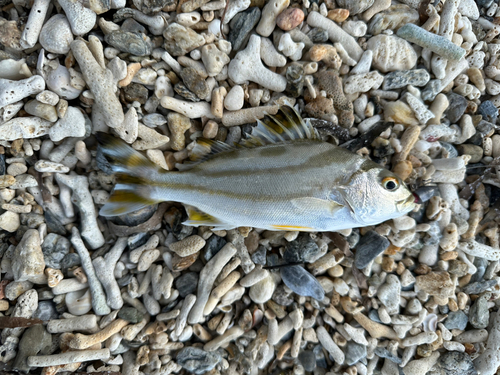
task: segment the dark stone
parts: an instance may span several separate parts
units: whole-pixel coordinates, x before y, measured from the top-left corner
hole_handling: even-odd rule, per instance
[[[301,364],[304,368],[305,371],[310,372],[314,371],[316,367],[316,356],[314,352],[310,350],[305,350],[301,352],[300,352],[298,356],[298,359]]]
[[[470,357],[467,353],[455,352],[444,352],[440,357],[437,363],[437,367],[441,370],[441,375],[478,375],[477,371]]]
[[[324,29],[318,27],[310,30],[306,35],[310,38],[313,43],[324,43],[328,41],[329,37],[328,32]]]
[[[194,68],[190,67],[186,67],[179,73],[186,87],[195,94],[201,99],[203,99],[207,97],[209,93],[209,89],[208,85],[205,80]]]
[[[141,84],[135,83],[131,83],[123,88],[122,87],[123,97],[127,103],[131,103],[135,101],[139,102],[139,103],[144,105],[148,98],[148,89]]]
[[[293,295],[292,294],[285,291],[285,287],[282,283],[276,287],[276,289],[274,293],[273,292],[272,300],[276,302],[278,304],[283,306],[287,306],[291,305],[294,301]]]
[[[381,347],[376,347],[374,351],[375,354],[379,357],[388,359],[393,362],[397,364],[401,364],[402,363],[402,359],[398,357],[393,355],[388,349]],[[374,311],[376,310],[371,310]]]
[[[117,30],[105,35],[105,41],[112,46],[123,52],[138,56],[149,56],[152,52],[153,46],[151,41],[149,37],[142,33],[134,32],[126,32],[119,30]]]
[[[193,347],[185,347],[178,352],[176,359],[177,363],[182,366],[186,370],[195,374],[200,375],[212,370],[217,364],[221,359],[221,355],[217,352],[207,352],[199,348]]]
[[[371,320],[376,322],[378,323],[382,323],[379,317],[377,310],[373,309],[369,311],[368,316]]]
[[[140,312],[140,311],[133,307],[122,307],[118,313],[118,317],[131,323],[134,324],[141,322],[144,317],[144,314]]]
[[[436,79],[429,81],[425,88],[422,92],[421,98],[425,101],[433,101],[437,95],[437,94],[441,92],[441,81],[437,79]]]
[[[302,94],[304,85],[304,70],[302,65],[298,63],[291,63],[287,68],[286,72],[287,86],[286,90],[292,97],[297,98]]]
[[[316,363],[317,367],[326,369],[329,368],[324,352],[322,345],[316,345],[313,350],[314,353],[316,357]]]
[[[316,259],[320,250],[318,246],[308,233],[301,233],[294,241],[290,242],[285,245],[285,250],[283,254],[283,259],[288,263],[300,263],[304,262],[308,263]]]
[[[486,259],[480,257],[476,257],[474,261],[474,266],[475,266],[477,270],[475,274],[473,274],[470,280],[468,285],[465,288],[469,287],[470,285],[475,283],[477,282],[481,282],[482,280],[489,263]],[[464,292],[464,293],[469,294],[476,294],[480,293],[485,290],[483,290],[477,293]],[[479,173],[480,174],[483,172]]]
[[[147,34],[148,32],[146,28],[132,18],[127,18],[122,24],[120,28],[121,31],[125,32],[129,32]]]
[[[193,102],[199,102],[200,98],[197,96],[186,87],[183,82],[179,82],[173,86],[174,90],[174,91],[181,96],[186,99]]]
[[[46,267],[56,269],[61,269],[61,262],[65,256],[69,253],[70,247],[70,243],[68,239],[57,234],[53,233],[49,233],[45,238],[42,245],[42,250],[45,263]]]
[[[118,279],[117,280],[118,285],[121,287],[126,286],[130,283],[134,276],[134,275],[129,273],[129,274],[126,275]]]
[[[141,6],[141,10],[144,14],[149,15],[151,15],[160,11],[165,7],[171,5],[172,5],[177,2],[174,0],[143,0],[140,2]]]
[[[44,212],[43,218],[44,216],[45,220],[45,221],[47,225],[48,232],[52,233],[56,233],[64,236],[65,235],[67,234],[65,227],[64,227],[56,216],[48,209]]]
[[[383,90],[392,90],[402,88],[408,85],[419,86],[423,86],[427,84],[430,80],[430,76],[426,69],[416,69],[415,70],[397,71],[387,73],[384,78]]]
[[[458,277],[462,277],[468,274],[469,266],[464,262],[460,260],[456,259],[449,261],[449,266],[448,271],[449,273]]]
[[[479,329],[483,329],[487,327],[489,323],[489,315],[490,317],[488,306],[488,301],[491,297],[491,293],[486,293],[477,298],[471,307],[469,311],[469,321],[474,328]]]
[[[478,110],[478,114],[482,115],[482,116],[484,120],[492,123],[495,124],[498,117],[498,108],[496,108],[494,104],[489,100],[485,100],[479,105]]]
[[[113,170],[110,163],[106,158],[102,150],[101,146],[98,146],[96,154],[96,163],[97,167],[107,175],[109,175],[113,174]]]
[[[56,319],[59,317],[55,304],[52,301],[48,300],[43,300],[38,303],[38,306],[34,313],[32,317],[35,318],[45,321]]]
[[[468,317],[467,316],[463,311],[459,310],[454,312],[450,312],[447,317],[443,324],[448,330],[455,329],[464,330],[467,325],[468,321]]]
[[[251,7],[246,10],[240,13],[234,17],[230,24],[231,28],[228,37],[228,41],[231,42],[233,50],[237,51],[244,47],[243,45],[251,31],[258,23],[261,15],[261,10],[257,7]]]
[[[353,365],[362,359],[366,357],[367,353],[367,351],[366,346],[351,341],[347,343],[345,351],[345,363],[349,366]]]
[[[223,237],[215,236],[217,235],[212,235],[207,241],[206,239],[206,243],[204,251],[204,258],[207,262],[221,250],[227,243],[227,242]]]
[[[296,266],[291,266],[281,267],[279,270],[284,284],[296,294],[307,297],[308,296],[320,301],[324,299],[325,293],[321,285],[313,275],[306,271],[303,267],[295,265]]]
[[[251,256],[252,261],[256,264],[259,264],[265,266],[266,264],[266,260],[267,250],[264,246],[260,245],[259,246],[257,249]]]
[[[441,314],[448,314],[450,310],[449,309],[448,305],[441,305],[443,306],[438,306],[438,309]]]
[[[81,265],[81,261],[80,256],[76,253],[69,253],[62,259],[61,264],[61,269],[63,270],[67,270],[76,266],[77,266]]]
[[[143,245],[149,240],[150,236],[148,233],[141,232],[143,233],[138,233],[130,236],[127,240],[128,250],[133,250]]]
[[[467,99],[461,95],[457,94],[453,92],[447,93],[449,104],[448,108],[445,113],[447,118],[450,120],[451,124],[454,124],[458,122],[464,113],[467,107]]]
[[[361,269],[365,268],[375,258],[389,247],[390,241],[386,238],[380,235],[376,231],[371,230],[361,237],[359,242],[356,247],[356,251],[355,255],[354,264],[356,268]]]
[[[154,215],[157,210],[158,206],[156,203],[155,205],[147,206],[136,211],[134,211],[125,215],[114,216],[109,219],[112,223],[119,225],[125,225],[123,226],[133,227],[143,223],[150,219]]]
[[[188,272],[184,274],[175,279],[175,286],[178,291],[181,298],[184,298],[188,295],[196,291],[198,284],[198,273],[194,272]]]
[[[419,203],[423,203],[429,201],[432,197],[436,195],[439,189],[435,186],[422,186],[413,192],[418,196],[419,202]]]
[[[0,175],[2,175],[2,176],[6,174],[5,154],[0,154]]]

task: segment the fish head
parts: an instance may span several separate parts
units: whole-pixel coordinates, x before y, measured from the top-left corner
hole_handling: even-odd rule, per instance
[[[416,200],[413,194],[402,180],[392,172],[373,163],[370,168],[361,169],[353,175],[343,193],[344,198],[352,214],[361,226],[365,226],[378,224],[387,220],[399,217],[413,210],[416,205]]]

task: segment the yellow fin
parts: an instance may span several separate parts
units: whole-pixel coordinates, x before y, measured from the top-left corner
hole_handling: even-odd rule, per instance
[[[227,225],[228,224],[192,206],[185,205],[186,210],[188,215],[188,220],[182,223],[185,225],[194,226],[214,226],[218,227]]]
[[[276,230],[287,231],[313,231],[314,229],[310,227],[301,226],[283,225],[272,225],[271,227]]]
[[[325,200],[317,198],[306,197],[304,198],[300,198],[292,199],[291,203],[296,207],[300,209],[309,213],[312,212],[316,212],[318,215],[323,214],[332,215],[344,207],[343,205],[331,200]]]
[[[117,185],[114,191],[108,200],[108,201],[100,210],[99,215],[104,216],[112,216],[123,215],[132,212],[136,211],[150,205],[157,203],[157,201],[151,199],[145,198],[141,196],[135,192],[130,190],[121,190],[119,185]]]

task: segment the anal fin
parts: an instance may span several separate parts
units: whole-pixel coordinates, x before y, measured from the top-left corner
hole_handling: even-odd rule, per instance
[[[229,229],[231,226],[227,223],[220,220],[192,206],[186,205],[185,206],[188,216],[188,220],[182,223],[183,225],[194,226],[208,226],[221,227],[220,229]]]

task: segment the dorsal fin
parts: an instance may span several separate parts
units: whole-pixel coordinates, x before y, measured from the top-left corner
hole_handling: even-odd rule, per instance
[[[192,161],[175,165],[180,170],[186,170],[190,169],[204,161],[208,160],[212,155],[241,148],[253,148],[271,144],[304,140],[320,140],[318,133],[309,121],[304,121],[298,113],[293,107],[286,105],[282,105],[274,116],[268,114],[261,120],[257,120],[257,125],[253,128],[251,133],[248,137],[233,145],[230,145],[220,141],[212,140],[201,137],[196,139],[196,144],[191,152],[190,159]]]

